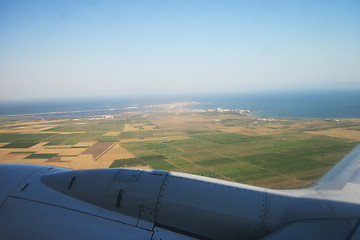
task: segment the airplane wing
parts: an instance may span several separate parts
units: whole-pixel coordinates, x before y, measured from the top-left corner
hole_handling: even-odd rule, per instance
[[[257,237],[262,219],[265,197],[264,189],[204,177],[179,173],[152,170],[118,169],[72,170],[46,166],[32,165],[0,164],[0,239],[35,239],[39,240],[52,239],[86,239],[157,240],[155,239],[172,240],[218,239],[252,239]]]
[[[351,240],[360,239],[360,145],[351,152],[311,188],[287,191],[273,190],[182,173],[151,170],[127,169],[110,169],[72,170],[48,166],[13,164],[0,164],[0,239],[92,239],[153,240],[160,239],[183,240],[206,239],[210,240],[225,239],[231,240],[244,239],[280,240],[284,239],[335,240],[342,239]]]
[[[312,186],[312,189],[321,190],[341,190],[345,188],[349,184],[360,184],[360,143],[334,167],[326,174]]]

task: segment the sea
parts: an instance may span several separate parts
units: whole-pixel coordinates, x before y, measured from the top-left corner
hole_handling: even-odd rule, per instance
[[[7,101],[0,102],[0,117],[15,117],[40,119],[47,118],[70,118],[89,117],[101,115],[113,115],[128,111],[139,111],[144,110],[146,106],[152,105],[167,104],[179,102],[196,102],[196,104],[189,105],[188,108],[201,109],[239,109],[250,110],[252,115],[266,117],[299,118],[317,118],[324,119],[347,118],[360,118],[360,90],[339,90],[335,91],[279,92],[237,93],[207,94],[181,95],[162,97],[147,96],[97,98],[45,100],[19,101]]]

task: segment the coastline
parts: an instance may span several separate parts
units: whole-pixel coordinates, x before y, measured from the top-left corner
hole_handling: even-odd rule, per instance
[[[260,117],[302,118],[309,119],[313,118],[320,119],[360,118],[360,91],[339,91],[336,92],[288,93],[246,94],[226,94],[208,95],[182,96],[165,98],[145,97],[137,99],[133,98],[91,99],[86,99],[75,101],[66,100],[62,101],[34,101],[11,103],[0,103],[0,117],[49,118],[88,117],[91,116],[115,114],[120,114],[124,112],[152,112],[152,111],[177,113],[194,111],[201,112],[224,112],[245,113]]]

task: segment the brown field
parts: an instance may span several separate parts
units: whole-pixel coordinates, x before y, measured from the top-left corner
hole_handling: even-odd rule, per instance
[[[109,167],[113,162],[115,159],[119,159],[134,158],[135,156],[131,153],[129,152],[118,143],[117,143],[108,151],[104,153],[101,157],[97,159],[98,164],[100,164],[100,167],[103,168]]]
[[[104,136],[110,136],[108,137],[113,136],[117,136],[122,132],[108,132],[103,135]]]
[[[152,121],[155,125],[160,126],[161,129],[167,130],[182,129],[182,130],[192,128],[196,128],[198,129],[204,127],[206,128],[206,124],[214,122],[217,118],[212,116],[202,116],[198,114],[193,114],[179,115],[169,114],[167,115],[162,115],[158,116],[158,115],[151,116]]]
[[[50,148],[46,147],[43,149],[41,149],[36,152],[39,153],[45,153],[43,154],[49,153],[53,153],[55,152],[59,155],[78,155],[84,152],[84,149],[82,148],[68,148],[70,147],[64,148]]]
[[[76,169],[99,168],[106,168],[110,166],[114,159],[129,158],[134,157],[134,155],[130,153],[125,149],[121,147],[118,143],[108,142],[82,141],[74,145],[75,149],[68,145],[44,146],[47,142],[42,142],[29,148],[18,148],[14,149],[10,148],[0,148],[1,163],[26,163],[46,165]],[[20,153],[23,152],[34,152],[37,154],[58,154],[58,156],[47,159],[25,159],[32,153]],[[88,146],[88,148],[76,148],[76,146]],[[0,143],[0,147],[7,144],[8,143]],[[21,152],[14,154],[12,152]]]
[[[141,124],[125,124],[124,127],[123,132],[131,132],[145,130],[147,131],[152,130],[158,130],[156,129],[155,129],[155,125],[146,125],[139,123]]]
[[[74,145],[75,146],[88,146],[89,147],[95,144],[96,143],[98,142],[94,141],[81,141]]]
[[[247,135],[252,136],[261,136],[271,134],[279,134],[285,132],[289,131],[287,130],[277,129],[263,128],[265,127],[259,128],[261,127],[255,128],[251,128],[239,126],[232,127],[228,127],[224,126],[221,124],[207,124],[206,126],[213,130],[218,131],[226,132],[231,133],[235,133]]]
[[[140,130],[143,126],[143,124],[125,124],[124,127],[123,132],[127,132],[140,131]]]
[[[105,151],[106,151],[110,149],[117,143],[115,142],[98,142],[96,143],[84,151],[82,154],[91,154],[96,161]]]
[[[349,139],[357,141],[360,141],[360,131],[353,130],[341,128],[337,128],[335,129],[329,129],[321,131],[308,131],[308,133],[314,134],[340,138]]]
[[[22,150],[23,151],[37,151],[35,152],[46,149],[46,147],[44,145],[48,142],[41,142],[29,148],[23,149]],[[20,148],[18,151],[22,151],[21,150]]]
[[[7,154],[12,151],[4,152],[6,151],[1,151],[0,154],[1,159],[1,163],[34,163],[31,161],[35,159],[29,159],[25,160],[24,158],[30,155],[31,154]]]
[[[134,169],[145,169],[149,170],[154,169],[147,165],[139,165],[130,167],[128,166],[123,168]]]
[[[248,183],[248,184],[258,186],[263,186],[267,188],[278,189],[286,189],[290,186],[293,188],[301,188],[307,186],[308,186],[308,184],[293,178],[281,178],[277,176],[273,177],[270,177],[262,179],[250,180]]]
[[[57,157],[50,159],[46,161],[46,164],[49,165],[74,169],[80,169],[99,168],[108,168],[111,164],[113,161],[110,162],[109,159],[100,160],[100,159],[95,161],[95,160],[91,154],[80,154],[80,155],[72,157],[60,157],[62,158]]]
[[[98,165],[94,159],[92,154],[81,154],[81,155],[74,157],[63,157],[61,158],[62,162],[52,163],[50,164],[56,166],[69,168],[74,169],[82,169],[93,168],[97,168],[99,164]]]
[[[147,126],[143,126],[144,130],[148,131],[153,130],[158,130],[154,127],[157,127],[153,125],[149,125]]]

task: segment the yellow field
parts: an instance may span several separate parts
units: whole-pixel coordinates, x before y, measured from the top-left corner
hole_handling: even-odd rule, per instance
[[[308,133],[314,134],[340,138],[349,139],[357,141],[360,141],[360,131],[344,129],[340,128],[335,128],[337,129],[330,129],[319,131],[308,131]]]
[[[123,132],[127,132],[140,131],[140,127],[144,126],[141,124],[125,124],[124,127]]]
[[[74,145],[75,146],[88,146],[89,147],[95,144],[97,142],[95,141],[81,141]]]
[[[99,158],[97,160],[98,163],[101,168],[105,168],[110,166],[113,162],[115,159],[119,159],[134,158],[135,156],[131,153],[129,152],[118,143],[108,151]]]
[[[48,165],[76,169],[99,168],[108,168],[115,159],[134,158],[135,156],[122,147],[119,143],[115,143],[108,148],[103,153],[99,153],[99,157],[95,160],[92,154],[81,154],[89,148],[98,142],[96,141],[81,141],[74,145],[74,147],[67,145],[45,146],[46,142],[41,142],[29,148],[0,148],[1,163],[26,163]],[[21,153],[11,154],[11,152],[34,152],[37,154],[58,154],[59,157],[55,157],[50,159],[25,159],[32,153]],[[0,143],[0,147],[5,145],[8,143]],[[79,146],[87,148],[75,148]]]
[[[146,169],[150,170],[154,168],[149,167],[151,166],[145,165],[146,166],[142,165],[138,165],[136,166],[130,167],[128,166],[123,168],[134,169]]]
[[[280,129],[275,129],[262,127],[254,128],[250,128],[239,126],[231,127],[227,127],[221,124],[207,124],[206,126],[213,130],[231,133],[235,133],[247,135],[252,136],[259,136],[271,134],[277,134],[285,132],[289,131],[287,129],[287,131]]]
[[[102,136],[110,136],[108,137],[112,136],[110,137],[114,136],[117,136],[122,132],[108,132]]]
[[[188,139],[191,137],[183,136],[168,136],[170,137],[165,136],[163,137],[152,137],[140,139],[140,138],[122,139],[120,139],[120,143],[132,143],[139,142],[156,141],[165,141],[165,140],[169,141],[174,140]]]

